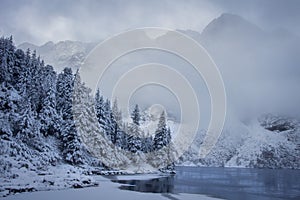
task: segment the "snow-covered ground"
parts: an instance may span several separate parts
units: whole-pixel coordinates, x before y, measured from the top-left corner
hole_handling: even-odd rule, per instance
[[[104,199],[121,199],[125,200],[140,199],[147,200],[158,199],[156,200],[163,199],[179,199],[177,200],[183,199],[187,200],[192,199],[196,199],[211,200],[216,198],[209,197],[204,195],[192,194],[184,194],[186,193],[178,194],[170,194],[148,193],[142,193],[130,191],[123,190],[117,189],[121,184],[111,182],[110,180],[101,176],[95,176],[94,179],[99,185],[98,187],[92,187],[80,189],[57,190],[49,191],[42,191],[30,193],[26,193],[18,194],[6,197],[5,199],[10,200],[37,200],[44,199],[42,200],[65,199],[79,200],[86,199],[92,200]],[[154,175],[149,176],[147,175],[143,177],[139,176],[138,178],[150,179],[154,177]],[[132,177],[126,177],[129,178],[134,178]]]
[[[53,167],[50,167],[46,170],[40,170],[28,169],[24,167],[20,168],[14,168],[13,171],[12,176],[3,177],[1,178],[0,193],[0,197],[7,196],[18,193],[25,192],[56,190],[70,188],[80,188],[84,187],[97,186],[98,184],[93,178],[93,177],[88,175],[88,171],[84,170],[84,169],[65,164],[64,164]]]

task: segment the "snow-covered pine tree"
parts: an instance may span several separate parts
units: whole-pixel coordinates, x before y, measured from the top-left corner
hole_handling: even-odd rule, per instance
[[[64,111],[68,113],[62,113],[65,118],[63,124],[63,129],[61,133],[61,137],[63,142],[63,150],[64,159],[68,162],[72,164],[81,164],[85,161],[83,161],[82,150],[82,143],[78,132],[77,132],[75,123],[73,119],[73,113],[74,115],[72,108],[73,94],[65,94],[61,93],[63,97],[70,98],[72,99],[66,99],[70,102],[64,102],[70,104],[65,106],[68,106],[66,107],[61,109],[67,109]],[[76,94],[74,94],[74,100],[78,100],[80,101],[82,100],[82,96],[85,95],[86,89],[81,83],[79,72],[76,73],[74,81],[70,79],[70,70],[66,70],[67,72],[66,76],[67,74],[68,81],[72,81],[72,84],[69,83],[65,84],[61,84],[67,86],[67,88],[71,85],[76,87]],[[80,106],[75,108],[77,115],[79,115],[84,106],[82,102],[75,104]],[[69,90],[64,92],[69,92],[73,91],[73,87]],[[77,116],[78,119],[81,116]]]
[[[167,127],[166,141],[168,145],[170,143],[172,138],[171,137],[171,131],[170,127]]]
[[[56,106],[58,114],[60,114],[63,120],[71,120],[73,119],[72,114],[72,103],[73,93],[74,77],[71,68],[65,68],[62,73],[59,74],[57,80],[57,86],[56,84],[57,90],[56,100],[57,102],[57,106]]]
[[[138,137],[131,135],[129,135],[127,141],[127,146],[128,144],[127,148],[130,152],[135,153],[136,153],[136,152],[141,150],[141,139]]]
[[[39,132],[40,128],[40,124],[38,120],[37,119],[37,115],[36,111],[32,108],[30,99],[24,95],[22,99],[18,109],[19,109],[17,125],[17,129],[18,131],[16,136],[24,142],[31,145],[33,137],[34,138],[39,138],[40,136]]]
[[[122,123],[122,113],[120,109],[118,108],[118,104],[117,99],[115,99],[112,108],[113,120],[114,132],[115,140],[112,142],[117,145],[115,146],[122,147],[122,143],[124,138],[124,133],[121,129]]]
[[[170,152],[172,148],[172,145],[168,146],[171,142],[171,132],[169,127],[167,127],[166,122],[166,115],[164,111],[163,111],[160,117],[158,125],[156,130],[155,133],[153,148],[153,150],[157,151],[163,148],[164,147],[169,146],[165,149],[163,150],[165,151],[160,153],[167,154],[163,156],[165,160],[165,163],[168,163],[168,165],[160,170],[166,172],[174,173],[175,172],[174,169],[175,166],[173,162],[171,164],[170,162],[172,159],[172,154],[175,152]]]
[[[127,147],[127,136],[124,130],[122,129],[124,128],[119,128],[116,135],[116,140],[115,144],[118,148],[119,147],[123,149],[126,149]]]
[[[15,77],[16,79],[15,88],[18,90],[19,94],[23,94],[28,96],[28,91],[30,91],[32,78],[31,77],[30,70],[31,56],[29,48],[24,55],[24,52],[21,50],[17,50],[16,52],[16,56],[18,60],[16,63],[18,70]]]
[[[42,88],[41,95],[41,99],[42,101],[46,98],[47,94],[45,94],[49,91],[50,87],[51,89],[54,93],[56,93],[56,89],[57,77],[56,73],[53,68],[53,67],[49,65],[45,65],[47,66],[41,67],[40,72],[41,90]]]
[[[7,84],[6,82],[2,82],[0,85],[0,111],[1,109],[0,116],[0,137],[4,139],[8,139],[11,135],[12,136],[15,131],[16,128],[15,123],[18,119],[18,113],[17,115],[19,101],[21,98],[17,92],[12,86],[8,85]]]
[[[118,102],[116,98],[113,103],[112,110],[113,115],[115,119],[115,120],[120,127],[122,123],[122,113],[118,106]]]
[[[118,146],[125,150],[128,150],[128,139],[129,135],[127,134],[129,129],[128,126],[128,124],[124,122],[123,122],[120,129],[121,130],[120,134],[116,135],[120,138],[118,139],[117,140],[116,146]]]
[[[73,120],[68,119],[63,122],[63,126],[62,135],[61,134],[63,144],[62,145],[62,152],[65,160],[70,163],[73,164],[82,164],[83,162],[81,151],[81,142],[77,134],[76,128],[75,124]]]
[[[15,56],[14,51],[15,53],[15,45],[14,47],[12,36],[11,36],[8,38],[1,37],[0,40],[0,59],[1,57],[0,64],[0,83],[4,82],[5,80],[7,83],[11,83],[12,79],[13,72],[14,66]]]
[[[41,97],[42,105],[41,109],[39,113],[39,117],[41,122],[41,132],[46,136],[50,134],[51,135],[56,134],[57,137],[60,134],[61,118],[57,113],[56,106],[57,108],[56,101],[56,74],[52,66],[48,65],[40,69],[42,86]]]
[[[152,151],[153,149],[152,150],[153,146],[153,138],[151,137],[145,137],[147,138],[142,138],[141,140],[142,144],[141,151],[145,153],[148,153]]]
[[[170,139],[168,135],[168,129],[166,125],[166,118],[164,110],[161,114],[157,128],[155,132],[154,142],[153,147],[154,150],[158,150],[170,143]]]
[[[58,136],[59,132],[60,134],[60,129],[61,121],[60,117],[57,113],[56,106],[56,101],[55,90],[52,86],[51,88],[49,88],[46,94],[46,97],[43,102],[41,112],[40,110],[39,117],[41,125],[41,133],[45,134],[43,135],[45,136],[50,135],[54,135]]]
[[[31,79],[28,91],[28,95],[31,101],[31,104],[33,108],[36,112],[39,112],[42,106],[41,96],[42,92],[41,70],[41,64],[36,54],[36,53],[35,49],[31,56],[31,62],[29,66],[27,66],[29,69],[29,74]]]
[[[12,83],[15,87],[15,89],[18,89],[17,85],[22,84],[22,82],[20,82],[20,79],[23,74],[22,75],[22,71],[26,69],[25,54],[22,49],[17,49],[15,52],[15,66],[13,70],[13,74]]]
[[[104,114],[104,99],[102,95],[101,96],[100,91],[98,88],[95,96],[95,107],[97,118],[101,128],[104,130],[104,128],[106,124],[106,120]]]
[[[140,125],[140,121],[141,117],[140,114],[140,110],[138,104],[136,104],[134,109],[132,113],[131,112],[131,116],[133,123],[139,126]]]
[[[113,124],[114,119],[111,107],[111,104],[109,100],[107,98],[104,104],[104,113],[105,123],[104,130],[109,139],[113,142],[114,140],[115,142],[114,122]]]
[[[142,146],[142,142],[141,139],[142,135],[142,131],[137,124],[133,123],[131,123],[128,128],[127,145],[127,149],[133,153],[137,153],[136,152],[141,150]]]

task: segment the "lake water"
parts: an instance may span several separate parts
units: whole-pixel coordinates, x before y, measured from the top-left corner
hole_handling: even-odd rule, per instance
[[[178,193],[201,194],[217,198],[226,199],[240,199],[244,200],[251,199],[259,200],[280,199],[296,199],[300,200],[300,170],[278,169],[274,170],[270,169],[256,169],[234,168],[218,168],[196,167],[177,167],[176,170],[177,174],[173,175],[145,180],[139,179],[138,176],[131,179],[133,180],[122,180],[122,176],[118,176],[118,180],[113,180],[111,181],[121,183],[120,189],[142,192],[161,193]]]

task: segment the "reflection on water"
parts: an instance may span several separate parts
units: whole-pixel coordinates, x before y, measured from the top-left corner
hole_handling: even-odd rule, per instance
[[[300,199],[300,170],[294,170],[282,169],[278,170],[266,169],[253,169],[231,168],[213,168],[191,167],[177,167],[177,174],[148,180],[122,180],[122,176],[118,177],[120,179],[111,181],[121,183],[120,189],[143,192],[162,193],[181,193],[202,194],[215,197],[227,199],[285,199]]]
[[[146,180],[113,180],[113,182],[117,182],[126,185],[121,185],[120,188],[123,189],[137,191],[144,192],[163,193],[174,193],[174,176],[167,176],[169,177],[154,178],[156,179]]]

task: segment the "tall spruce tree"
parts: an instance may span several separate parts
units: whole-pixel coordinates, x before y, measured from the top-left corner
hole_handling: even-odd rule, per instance
[[[122,122],[122,115],[121,111],[118,107],[118,104],[117,99],[115,99],[112,108],[113,119],[114,133],[114,139],[113,143],[120,147],[122,146],[123,134],[125,133],[121,130]]]
[[[59,115],[57,114],[56,105],[56,100],[55,91],[53,87],[49,88],[46,94],[46,98],[43,101],[42,108],[39,114],[39,118],[41,123],[41,131],[45,136],[50,135],[54,135],[54,133],[57,137],[61,130],[61,119]]]
[[[101,96],[100,91],[98,88],[95,96],[95,105],[96,115],[101,128],[104,130],[104,129],[106,122],[104,108],[104,99],[102,95]]]
[[[140,118],[141,118],[140,114],[140,110],[138,104],[136,104],[134,109],[132,113],[131,112],[131,116],[133,123],[139,126],[140,124]]]
[[[71,69],[72,68],[65,68],[62,73],[59,74],[57,80],[57,93],[56,97],[57,103],[57,112],[61,115],[63,120],[71,120],[73,119],[72,114],[72,102],[73,94],[74,76]]]
[[[39,133],[40,125],[39,121],[37,119],[37,114],[33,108],[31,104],[31,103],[30,99],[25,96],[22,100],[20,106],[19,105],[20,112],[18,116],[18,122],[17,120],[18,127],[17,138],[21,139],[22,141],[26,143],[30,143],[32,138],[39,137]]]
[[[114,125],[113,123],[114,119],[111,107],[111,104],[109,100],[107,98],[104,104],[104,113],[105,123],[104,130],[108,138],[113,142],[115,140],[114,129]]]
[[[170,139],[167,126],[166,125],[166,118],[164,110],[161,114],[157,128],[155,132],[154,142],[153,147],[154,150],[158,150],[170,143]]]
[[[134,123],[130,123],[128,127],[127,145],[128,145],[127,149],[132,152],[135,153],[138,151],[141,151],[142,147],[142,131],[138,125]]]
[[[158,125],[156,130],[154,139],[153,150],[155,150],[157,151],[163,148],[163,147],[167,147],[167,148],[163,150],[164,158],[168,158],[164,161],[169,164],[168,165],[160,170],[162,171],[174,173],[175,167],[174,169],[175,165],[172,161],[172,163],[170,163],[171,159],[172,156],[170,155],[174,152],[170,152],[170,149],[172,149],[172,145],[168,145],[171,143],[171,131],[169,127],[167,127],[166,122],[166,115],[164,111],[163,111],[160,117]]]
[[[80,137],[76,129],[76,125],[73,116],[73,112],[72,108],[73,104],[73,95],[75,100],[79,99],[80,101],[82,98],[82,94],[83,96],[86,88],[82,87],[80,77],[77,70],[74,80],[70,78],[73,77],[71,70],[65,68],[64,73],[61,77],[66,77],[65,81],[69,81],[69,83],[61,83],[61,85],[58,85],[58,91],[59,89],[63,97],[65,97],[67,102],[64,102],[69,104],[61,108],[61,112],[67,112],[62,114],[63,118],[63,128],[61,136],[63,143],[63,154],[66,161],[72,164],[83,164],[82,150],[82,146],[81,142]],[[80,113],[82,110],[82,104],[76,104],[80,106],[75,108],[75,112]],[[61,90],[60,86],[65,86],[68,90]],[[76,87],[76,92],[74,95],[73,92],[74,92],[73,87]],[[71,92],[72,94],[65,94],[62,92]],[[69,87],[74,86],[71,88]]]

